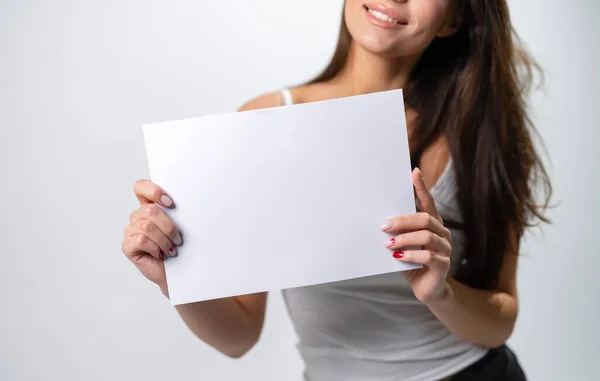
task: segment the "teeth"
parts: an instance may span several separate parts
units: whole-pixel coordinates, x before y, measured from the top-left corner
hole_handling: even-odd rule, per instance
[[[400,23],[396,20],[378,11],[369,9],[368,12],[372,15],[378,19],[388,22],[393,23],[399,24]]]

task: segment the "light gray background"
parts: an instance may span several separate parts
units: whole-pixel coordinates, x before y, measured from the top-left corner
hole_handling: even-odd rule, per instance
[[[323,67],[333,51],[342,1],[303,0],[219,1],[53,1],[5,0],[0,2],[0,232],[2,255],[0,270],[0,380],[300,380],[302,364],[294,347],[296,338],[278,293],[270,298],[264,334],[258,346],[240,361],[227,359],[192,337],[157,288],[143,279],[120,252],[122,230],[136,204],[131,188],[135,179],[148,176],[140,125],[144,123],[233,111],[246,100],[261,93],[306,80]],[[569,2],[534,0],[510,2],[515,24],[528,46],[547,70],[547,86],[533,97],[533,114],[551,153],[551,173],[560,206],[550,212],[555,224],[525,239],[519,277],[521,312],[512,342],[532,380],[593,380],[600,376],[599,350],[600,292],[597,223],[600,188],[597,129],[600,125],[600,64],[598,47],[600,3],[596,0]]]

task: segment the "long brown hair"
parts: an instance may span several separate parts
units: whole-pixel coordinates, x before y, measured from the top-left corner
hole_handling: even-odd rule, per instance
[[[413,166],[418,166],[421,155],[426,147],[442,133],[448,140],[458,186],[457,195],[463,221],[446,221],[447,225],[462,229],[466,236],[464,257],[465,261],[455,278],[472,287],[488,289],[496,287],[505,252],[516,253],[516,247],[508,247],[512,228],[519,239],[526,228],[537,222],[549,222],[543,213],[550,199],[552,187],[533,140],[536,131],[526,112],[526,97],[538,66],[520,46],[518,38],[511,25],[508,8],[505,0],[457,0],[456,9],[460,28],[453,36],[434,40],[424,53],[414,70],[405,89],[405,103],[419,114],[418,126],[411,141],[411,157]],[[352,39],[343,16],[338,43],[331,62],[311,83],[324,82],[336,76],[346,63]],[[537,185],[541,185],[546,201],[539,206],[534,199]]]

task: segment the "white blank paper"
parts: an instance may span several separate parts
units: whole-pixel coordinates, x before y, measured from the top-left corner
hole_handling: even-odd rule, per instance
[[[145,125],[143,129],[151,178],[173,198],[176,207],[164,210],[179,226],[184,243],[178,247],[178,255],[165,262],[170,299],[174,305],[230,296],[331,282],[416,268],[418,266],[398,262],[384,245],[389,236],[381,231],[380,225],[391,216],[415,213],[415,208],[402,91],[396,90],[325,101]]]

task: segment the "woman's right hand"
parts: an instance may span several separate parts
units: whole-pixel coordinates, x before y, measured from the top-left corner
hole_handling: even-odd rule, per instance
[[[130,224],[126,226],[124,233],[125,237],[122,243],[122,251],[136,266],[145,277],[159,286],[164,294],[168,295],[164,265],[164,257],[177,255],[175,246],[181,244],[182,240],[177,227],[174,223],[158,206],[169,207],[173,206],[173,201],[160,187],[148,180],[137,180],[134,186],[134,192],[140,203],[140,207],[132,212],[130,216]]]

